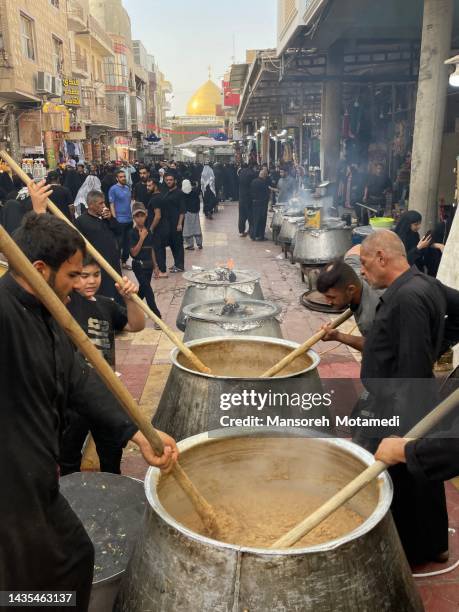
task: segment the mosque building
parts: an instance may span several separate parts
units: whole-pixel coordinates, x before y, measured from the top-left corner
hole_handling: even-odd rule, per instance
[[[223,108],[223,93],[216,83],[212,81],[210,71],[209,72],[209,78],[192,96],[188,102],[186,109],[186,115],[182,116],[175,116],[169,119],[170,127],[172,131],[171,136],[173,145],[179,145],[194,139],[202,135],[213,137],[217,134],[225,132],[225,114]]]

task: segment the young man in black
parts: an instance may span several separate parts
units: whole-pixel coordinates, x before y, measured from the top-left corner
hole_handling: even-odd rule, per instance
[[[52,201],[69,220],[74,220],[74,208],[73,204],[74,200],[69,189],[61,185],[59,179],[59,174],[55,171],[50,171],[47,176],[47,183],[53,191],[50,197]]]
[[[59,491],[59,470],[60,438],[70,409],[77,411],[92,421],[100,430],[109,431],[122,442],[130,439],[138,444],[146,462],[168,470],[177,458],[175,442],[168,436],[161,434],[166,447],[162,457],[156,457],[146,439],[126,415],[112,406],[100,404],[90,385],[92,370],[76,352],[70,340],[45,309],[19,270],[13,270],[0,280],[0,487],[7,493],[0,496],[0,591],[77,591],[76,611],[87,611],[92,583],[94,556],[93,546],[80,521]],[[40,214],[27,216],[14,238],[18,245],[63,303],[67,303],[68,295],[79,285],[85,246],[80,235],[63,221],[46,214],[46,199],[51,193],[42,183],[30,187],[35,211]]]
[[[175,175],[173,172],[167,171],[164,179],[167,187],[167,191],[163,196],[163,208],[169,227],[169,243],[174,259],[174,264],[169,270],[171,273],[184,272],[183,223],[186,209],[182,191],[178,189]]]
[[[164,209],[163,194],[160,188],[160,181],[159,176],[155,177],[150,176],[147,181],[147,189],[149,197],[148,205],[146,206],[147,214],[146,226],[153,235],[153,240],[156,260],[159,270],[158,278],[168,278],[166,263],[166,249],[168,242],[169,226]]]
[[[146,226],[147,212],[144,205],[140,202],[136,202],[133,206],[134,227],[130,233],[130,251],[133,262],[133,270],[139,284],[139,297],[146,300],[149,307],[156,314],[158,318],[161,318],[161,314],[157,306],[151,284],[153,273],[158,277],[159,271],[155,256],[153,235]],[[156,329],[160,329],[158,325],[154,324]]]

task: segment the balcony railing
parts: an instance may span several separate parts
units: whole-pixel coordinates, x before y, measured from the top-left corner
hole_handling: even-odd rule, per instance
[[[88,124],[110,127],[117,130],[119,126],[119,120],[117,111],[102,104],[96,104],[92,101],[80,107],[80,111],[81,119]]]
[[[104,46],[109,50],[113,50],[113,45],[112,40],[99,23],[95,18],[90,15],[88,18],[88,28],[91,35],[100,41],[100,43]]]
[[[77,74],[81,74],[86,75],[88,72],[88,65],[87,58],[83,56],[79,55],[73,55],[72,58],[72,67],[73,71]]]
[[[67,0],[67,14],[70,30],[77,30],[85,27],[86,23],[86,15],[83,7],[81,3],[77,0]]]

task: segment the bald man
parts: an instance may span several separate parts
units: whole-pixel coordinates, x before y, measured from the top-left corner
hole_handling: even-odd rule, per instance
[[[399,417],[399,425],[389,429],[369,429],[362,426],[354,431],[354,440],[372,452],[376,449],[381,438],[393,435],[403,435],[434,407],[437,401],[435,381],[433,375],[433,364],[446,346],[459,340],[459,292],[446,287],[436,280],[423,274],[415,267],[409,267],[404,246],[396,234],[384,229],[371,235],[363,242],[361,252],[362,275],[374,289],[387,289],[380,299],[373,324],[366,338],[362,354],[361,378],[369,397],[359,402],[353,416],[384,418]],[[448,521],[443,483],[416,480],[403,463],[389,469],[395,486],[392,511],[407,557],[413,563],[432,561],[446,561],[448,554]]]

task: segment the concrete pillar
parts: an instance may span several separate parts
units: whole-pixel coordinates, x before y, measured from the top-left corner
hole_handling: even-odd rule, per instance
[[[341,115],[342,93],[342,82],[341,78],[323,82],[322,91],[322,114],[321,137],[321,150],[320,159],[322,175],[322,180],[328,180],[335,181],[337,176],[337,169],[340,157],[340,147],[342,122]],[[343,45],[338,43],[329,49],[327,56],[327,76],[338,77],[342,77],[343,71]]]
[[[423,229],[428,229],[434,226],[437,216],[437,195],[446,105],[449,69],[443,64],[450,54],[454,7],[453,0],[424,0],[424,12],[419,77],[416,109],[413,148],[409,208],[419,211],[423,217]]]
[[[19,141],[19,135],[17,119],[14,106],[10,106],[8,110],[9,110],[8,119],[8,134],[10,138],[9,147],[11,156],[15,161],[20,162],[22,158],[21,153]]]

